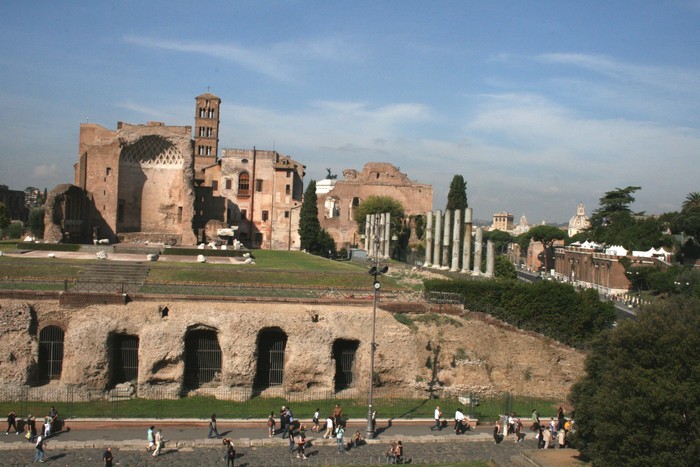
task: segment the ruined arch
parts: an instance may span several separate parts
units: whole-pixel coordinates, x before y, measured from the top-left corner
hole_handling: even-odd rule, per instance
[[[65,332],[61,327],[54,325],[47,325],[39,331],[39,366],[42,380],[46,382],[60,379],[62,370],[64,347],[64,338]]]
[[[335,363],[335,370],[334,387],[337,392],[354,386],[355,378],[355,357],[359,344],[358,340],[338,339],[333,342],[333,359]]]
[[[194,389],[207,385],[211,385],[221,380],[222,358],[222,353],[218,340],[217,331],[209,328],[196,328],[188,331],[185,337],[185,360],[184,383],[185,388]]]
[[[254,385],[254,389],[263,390],[275,386],[281,386],[284,382],[284,373],[285,353],[288,336],[280,327],[264,328],[258,334],[256,345],[257,359],[257,364]]]

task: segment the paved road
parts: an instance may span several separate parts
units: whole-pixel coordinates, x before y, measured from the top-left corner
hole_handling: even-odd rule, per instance
[[[241,466],[354,465],[377,465],[387,463],[384,454],[390,442],[401,438],[404,444],[406,456],[415,465],[472,460],[492,460],[500,466],[514,465],[516,461],[525,459],[536,446],[532,435],[516,445],[511,438],[497,445],[490,436],[488,428],[481,428],[457,437],[450,428],[439,432],[430,432],[428,421],[419,424],[386,426],[380,423],[377,438],[364,445],[338,454],[334,440],[323,440],[319,434],[310,433],[311,447],[307,449],[308,460],[297,459],[295,454],[290,454],[288,442],[278,435],[271,439],[266,436],[263,422],[257,425],[219,422],[222,434],[233,439],[238,453],[236,465]],[[132,426],[125,422],[115,426],[115,422],[104,421],[87,423],[69,422],[74,428],[49,439],[45,457],[47,462],[55,465],[77,467],[102,465],[102,453],[107,445],[112,445],[117,466],[149,466],[153,465],[194,466],[226,465],[222,458],[224,449],[220,440],[206,438],[206,423],[199,424],[158,421],[153,424],[162,427],[165,438],[169,440],[161,457],[153,458],[145,449],[145,430],[148,424],[141,422]],[[32,464],[34,452],[31,444],[20,437],[11,435],[0,436],[0,466]],[[362,426],[350,426],[348,432],[353,432]]]

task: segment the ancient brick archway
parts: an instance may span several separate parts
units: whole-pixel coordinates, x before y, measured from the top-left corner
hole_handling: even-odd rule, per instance
[[[285,353],[287,341],[287,335],[281,328],[268,328],[260,331],[258,335],[257,344],[257,367],[254,384],[254,388],[258,390],[263,390],[275,386],[281,386],[284,382],[284,373]]]

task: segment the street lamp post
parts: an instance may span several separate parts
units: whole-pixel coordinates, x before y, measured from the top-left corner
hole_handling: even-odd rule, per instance
[[[373,226],[372,230],[373,234],[372,243],[376,253],[373,259],[373,266],[369,269],[368,273],[373,276],[373,294],[372,325],[370,351],[369,393],[368,398],[367,426],[366,435],[366,439],[373,439],[375,435],[375,411],[373,405],[374,375],[374,369],[376,345],[376,314],[377,304],[381,287],[378,277],[386,273],[390,269],[386,265],[380,268],[379,261],[378,247],[380,242],[380,235],[384,234],[378,231],[377,226]]]

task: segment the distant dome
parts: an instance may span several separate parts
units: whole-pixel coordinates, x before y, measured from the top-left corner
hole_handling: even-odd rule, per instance
[[[589,219],[585,214],[585,207],[583,203],[580,203],[578,206],[576,215],[571,218],[569,222],[568,229],[568,234],[570,237],[590,227],[590,223]]]

